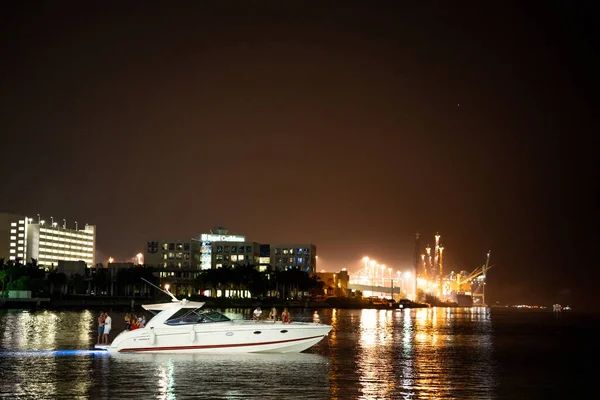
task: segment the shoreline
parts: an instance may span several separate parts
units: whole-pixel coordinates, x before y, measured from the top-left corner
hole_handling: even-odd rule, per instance
[[[427,304],[414,303],[404,300],[400,303],[372,303],[354,299],[334,298],[329,301],[292,300],[284,301],[277,299],[240,299],[218,298],[191,298],[192,301],[204,302],[207,308],[247,308],[251,309],[260,306],[264,308],[270,307],[285,308],[321,309],[328,308],[351,309],[389,309],[422,308],[431,307]],[[125,310],[140,309],[143,304],[166,302],[169,300],[141,297],[132,298],[116,297],[94,297],[87,296],[58,299],[46,298],[16,299],[0,299],[0,309],[47,309],[51,310],[62,309],[120,309]]]

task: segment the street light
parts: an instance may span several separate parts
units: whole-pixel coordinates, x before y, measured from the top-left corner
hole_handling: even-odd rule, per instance
[[[391,267],[389,268],[388,269],[390,277],[391,288],[390,293],[391,300],[393,301],[393,282],[392,273],[392,269]]]
[[[374,287],[374,275],[373,271],[375,270],[375,267],[377,264],[375,260],[370,260],[369,263],[370,268],[368,273],[371,286],[372,286],[371,295],[373,295]]]

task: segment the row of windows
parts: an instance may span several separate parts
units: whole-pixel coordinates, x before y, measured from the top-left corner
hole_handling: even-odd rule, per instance
[[[219,245],[218,247],[217,245],[216,253],[247,253],[252,253],[253,251],[253,247],[251,246],[223,246]]]
[[[88,239],[88,240],[93,238],[93,232],[89,231],[78,231],[78,233],[73,233],[61,230],[56,229],[52,229],[40,228],[40,232],[42,233],[46,233],[50,234],[54,236],[66,236],[78,238],[83,239]]]
[[[195,278],[198,274],[199,273],[191,272],[177,272],[171,271],[169,272],[160,272],[159,275],[162,278],[167,277],[171,277],[182,278],[191,279]]]
[[[189,260],[190,258],[190,253],[173,253],[169,252],[171,253],[164,253],[163,252],[162,257],[164,260],[171,259],[182,259]]]
[[[89,258],[79,257],[60,257],[44,256],[40,255],[38,259],[38,263],[41,264],[46,264],[53,263],[57,264],[59,260],[64,261],[83,261],[87,264],[92,264],[93,260]]]
[[[52,255],[52,253],[57,254],[78,255],[84,256],[87,257],[93,257],[93,252],[75,251],[58,250],[54,249],[40,249],[39,251],[40,255],[44,253],[47,253],[48,255]]]
[[[190,243],[162,243],[161,248],[166,251],[176,251],[174,250],[181,251],[190,251],[191,246]]]
[[[306,257],[296,257],[298,258],[292,257],[287,257],[281,258],[283,257],[280,257],[276,258],[276,263],[279,264],[285,263],[294,264],[309,264],[310,262],[310,258]]]
[[[67,238],[58,236],[40,235],[40,239],[44,239],[49,240],[55,242],[59,242],[74,243],[84,245],[90,245],[94,244],[92,239],[88,240],[84,240],[72,239]]]
[[[45,247],[63,248],[68,249],[77,250],[88,251],[93,252],[93,246],[84,246],[70,245],[58,243],[50,242],[40,241],[40,247],[44,246]]]
[[[219,261],[224,261],[222,260],[229,261],[235,261],[233,262],[245,261],[246,259],[244,255],[227,255],[219,254],[217,255],[216,256],[216,260]],[[251,256],[248,256],[248,260],[251,260]]]
[[[163,268],[188,268],[190,267],[190,263],[188,262],[165,262],[162,264]]]
[[[289,249],[285,248],[283,249],[279,248],[275,248],[275,255],[281,255],[279,254],[288,255],[310,255],[310,249],[306,248],[296,248],[298,249],[291,248]]]

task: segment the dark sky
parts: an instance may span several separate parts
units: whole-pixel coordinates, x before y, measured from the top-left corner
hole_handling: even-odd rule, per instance
[[[551,304],[557,301],[591,309],[599,276],[597,218],[598,163],[592,135],[598,132],[595,77],[599,68],[592,56],[598,47],[592,8],[565,2],[355,2],[229,2],[180,2],[175,6],[113,2],[97,8],[75,3],[14,2],[0,13],[0,113],[2,190],[0,210],[96,224],[101,257],[127,258],[142,250],[147,239],[158,237],[190,237],[219,224],[261,243],[312,242],[318,246],[320,270],[358,269],[364,254],[397,269],[411,264],[414,232],[421,232],[425,245],[441,232],[447,270],[475,269],[491,248],[494,268],[489,274],[489,300]]]

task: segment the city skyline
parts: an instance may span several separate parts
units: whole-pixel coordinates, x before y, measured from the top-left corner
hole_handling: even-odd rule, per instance
[[[414,233],[420,233],[423,248],[438,231],[444,239],[444,268],[472,270],[484,263],[489,249],[495,266],[488,276],[489,298],[512,303],[567,303],[594,308],[592,282],[599,278],[596,260],[588,256],[598,243],[596,206],[598,174],[593,135],[597,121],[589,105],[595,96],[591,83],[595,72],[591,13],[580,5],[541,2],[490,4],[428,4],[347,2],[322,5],[232,2],[228,4],[188,4],[177,7],[124,4],[96,11],[64,4],[40,5],[12,4],[5,7],[0,42],[5,56],[0,68],[0,126],[3,152],[0,167],[4,179],[0,212],[47,215],[97,226],[97,260],[134,258],[149,238],[196,235],[218,225],[262,243],[315,243],[319,249],[319,270],[358,269],[365,255],[394,266],[413,266]]]

